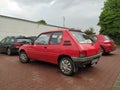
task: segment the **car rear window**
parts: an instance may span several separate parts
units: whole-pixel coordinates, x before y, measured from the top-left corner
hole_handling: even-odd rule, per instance
[[[85,34],[78,31],[70,31],[75,38],[79,43],[93,43],[93,41],[89,38],[90,37]]]
[[[90,38],[94,41],[98,40],[97,39],[97,37],[95,36],[90,36]]]
[[[105,35],[104,37],[106,40],[110,40],[111,38],[109,36]]]

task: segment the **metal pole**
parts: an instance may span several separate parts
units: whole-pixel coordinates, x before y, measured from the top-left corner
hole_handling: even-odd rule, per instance
[[[65,27],[65,17],[63,15],[63,27]]]

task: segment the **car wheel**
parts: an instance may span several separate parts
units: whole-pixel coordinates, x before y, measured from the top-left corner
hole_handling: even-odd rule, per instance
[[[72,61],[69,57],[65,57],[61,58],[61,59],[59,63],[59,67],[61,72],[65,75],[70,76],[74,74],[74,65]]]
[[[10,55],[8,56],[12,55],[12,52],[10,48],[8,48],[7,51],[7,55]]]
[[[30,59],[29,59],[24,51],[21,51],[19,54],[19,61],[23,63],[29,63]]]
[[[101,48],[101,53],[104,54],[105,52],[104,48],[102,46]]]
[[[109,52],[105,52],[106,55],[109,55],[111,53]]]
[[[93,65],[90,63],[85,66],[88,68],[92,66]]]

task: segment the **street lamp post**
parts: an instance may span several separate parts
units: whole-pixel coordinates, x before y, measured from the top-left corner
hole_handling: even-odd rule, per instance
[[[63,15],[63,27],[65,27],[65,17]]]

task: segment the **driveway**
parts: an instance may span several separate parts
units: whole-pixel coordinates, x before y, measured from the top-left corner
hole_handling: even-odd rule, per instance
[[[98,64],[94,65],[93,67],[87,68],[83,68],[79,69],[79,72],[73,76],[66,76],[62,75],[57,66],[51,64],[38,61],[31,61],[31,62],[27,64],[23,64],[19,62],[18,57],[19,56],[8,56],[4,54],[0,54],[0,90],[110,90],[114,84],[115,81],[120,72],[120,49],[117,49],[116,51],[109,55],[106,55],[102,56]]]

